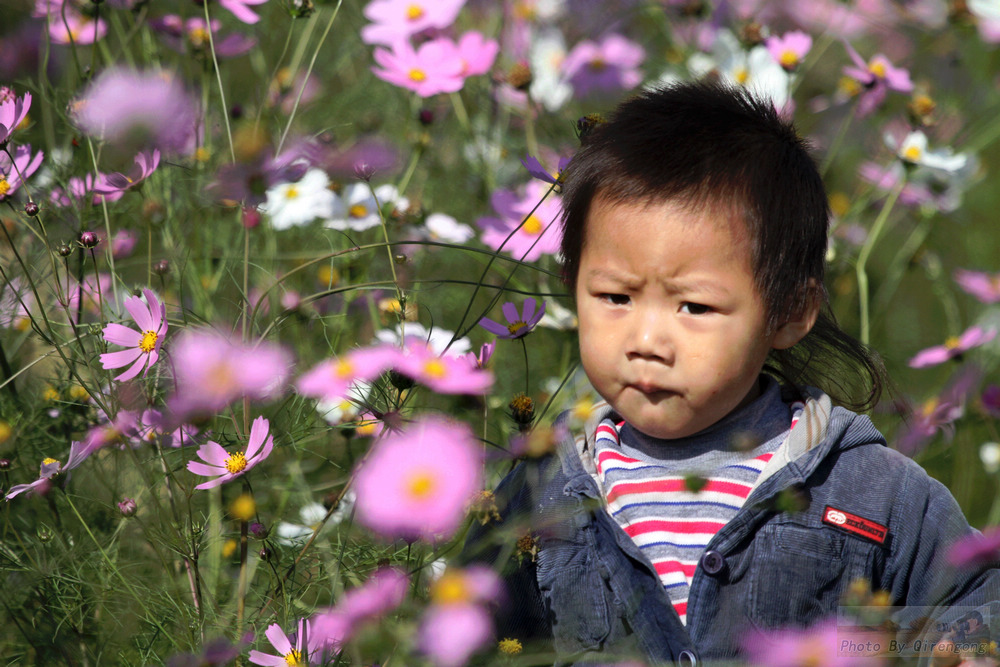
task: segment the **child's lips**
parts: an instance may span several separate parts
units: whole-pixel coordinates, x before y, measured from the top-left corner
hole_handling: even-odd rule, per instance
[[[675,394],[678,392],[655,383],[645,382],[630,382],[626,386],[630,387],[641,393],[648,395],[669,394]]]

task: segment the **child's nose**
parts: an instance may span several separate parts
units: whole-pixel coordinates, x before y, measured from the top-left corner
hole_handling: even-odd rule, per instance
[[[674,362],[675,350],[670,331],[670,319],[662,309],[658,308],[635,309],[634,315],[633,326],[627,353],[629,359],[641,358],[670,364]]]

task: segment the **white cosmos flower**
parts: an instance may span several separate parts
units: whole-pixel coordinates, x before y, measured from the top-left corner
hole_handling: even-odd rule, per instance
[[[713,46],[711,55],[697,52],[688,61],[688,70],[695,77],[701,77],[715,70],[724,82],[742,86],[751,90],[760,97],[771,100],[777,110],[784,108],[789,101],[790,76],[773,57],[763,45],[754,46],[748,53],[730,30],[718,30]]]
[[[884,140],[889,147],[896,151],[897,156],[906,163],[922,166],[947,172],[955,172],[964,168],[968,161],[968,157],[965,153],[954,154],[951,149],[945,148],[932,151],[928,150],[928,139],[922,131],[914,131],[907,135],[902,142],[897,144],[896,138],[889,134],[885,135]]]
[[[457,222],[456,218],[440,213],[433,213],[426,218],[425,225],[428,239],[432,240],[458,244],[467,242],[475,236],[475,232],[471,226]]]
[[[330,183],[327,174],[319,169],[310,169],[299,181],[292,183],[281,183],[269,189],[266,194],[266,202],[262,208],[269,215],[274,229],[281,230],[308,223],[317,218],[327,218],[333,214],[336,196],[329,188]]]
[[[408,343],[426,343],[438,355],[444,354],[445,348],[452,339],[454,332],[439,328],[429,330],[418,322],[404,322],[402,326],[402,335]],[[447,350],[448,356],[459,356],[471,351],[471,343],[468,338],[463,338],[456,339]],[[400,333],[398,329],[384,329],[376,332],[376,338],[379,342],[400,345]]]
[[[1000,3],[995,0],[966,0],[966,6],[969,12],[981,19],[992,21],[1000,21]]]
[[[305,505],[300,509],[300,523],[280,522],[276,528],[276,538],[279,543],[286,546],[295,546],[302,545],[313,533],[326,515],[327,509],[321,504],[313,502]],[[352,509],[356,498],[353,492],[348,489],[337,508],[323,526],[321,532],[339,524]]]
[[[1000,444],[993,442],[987,442],[980,446],[979,455],[986,471],[992,474],[1000,471]]]
[[[573,89],[563,74],[562,66],[567,54],[565,40],[561,32],[554,27],[540,32],[533,41],[530,52],[530,61],[532,76],[530,91],[532,98],[542,103],[549,112],[557,111],[572,97]]]
[[[334,210],[325,223],[326,228],[339,230],[363,231],[380,225],[380,206],[383,213],[387,215],[394,209],[403,210],[409,206],[409,200],[400,196],[395,186],[388,184],[376,187],[373,194],[368,184],[363,182],[349,185],[337,200]]]

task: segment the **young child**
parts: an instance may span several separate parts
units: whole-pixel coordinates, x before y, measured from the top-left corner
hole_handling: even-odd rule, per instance
[[[949,566],[945,556],[953,541],[973,533],[951,495],[912,461],[890,449],[868,418],[838,406],[872,407],[883,389],[884,375],[878,359],[837,327],[827,310],[823,279],[829,215],[822,179],[801,141],[769,103],[718,83],[696,82],[643,93],[622,103],[611,118],[588,132],[566,172],[563,186],[565,271],[579,315],[580,359],[589,379],[604,401],[576,436],[567,436],[552,455],[522,462],[495,491],[503,520],[474,529],[466,544],[466,559],[492,561],[505,575],[508,597],[499,614],[497,637],[545,641],[563,664],[637,656],[652,664],[740,659],[768,629],[810,625],[836,617],[842,596],[860,580],[871,591],[884,591],[890,604],[913,609],[911,617],[956,617],[1000,598],[1000,575],[995,569]]]

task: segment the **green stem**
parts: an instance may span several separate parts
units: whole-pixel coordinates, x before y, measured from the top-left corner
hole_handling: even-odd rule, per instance
[[[208,28],[207,32],[209,39],[210,50],[219,90],[223,118],[229,143],[232,162],[236,162],[234,143],[229,120],[229,113],[217,57],[214,45],[214,39],[212,35],[212,30]],[[209,13],[209,2],[203,3],[206,25],[211,26],[211,19]]]
[[[528,355],[524,336],[519,338],[522,347],[525,369],[525,395],[530,395],[529,366]]]
[[[869,257],[905,184],[905,175],[890,194],[883,206],[859,254],[856,267],[860,307],[860,341],[866,345],[870,344],[869,282],[866,269]]]

